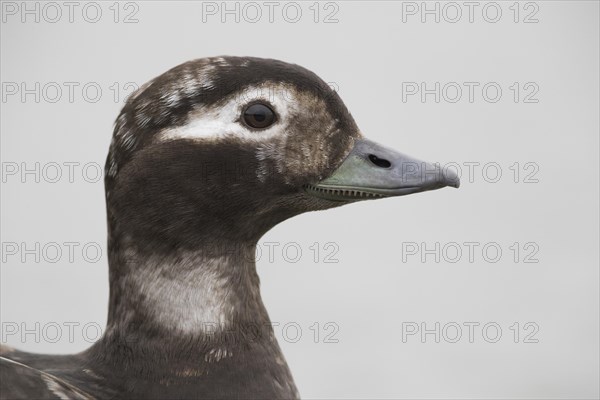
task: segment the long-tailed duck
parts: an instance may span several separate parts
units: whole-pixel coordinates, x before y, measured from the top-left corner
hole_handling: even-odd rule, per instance
[[[129,98],[116,121],[105,171],[110,279],[109,319],[103,338],[81,354],[58,356],[31,354],[4,347],[0,363],[2,398],[72,399],[107,398],[179,399],[186,398],[298,398],[299,394],[277,342],[260,295],[254,257],[258,239],[278,223],[303,212],[326,209],[362,200],[405,195],[459,184],[457,175],[411,158],[365,139],[337,93],[313,73],[299,66],[267,58],[221,57],[195,60],[179,65],[145,84]]]

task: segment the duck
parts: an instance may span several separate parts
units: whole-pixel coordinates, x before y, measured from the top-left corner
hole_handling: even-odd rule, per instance
[[[320,211],[358,202],[406,195],[460,185],[457,174],[388,148],[364,137],[336,90],[312,72],[300,66],[273,59],[223,56],[191,60],[175,67],[144,84],[128,98],[116,120],[104,173],[108,234],[109,294],[107,326],[101,338],[84,352],[71,355],[32,354],[3,346],[0,355],[1,398],[75,399],[228,399],[232,398],[291,399],[300,397],[262,300],[254,256],[259,239],[274,226],[290,218],[309,211]]]

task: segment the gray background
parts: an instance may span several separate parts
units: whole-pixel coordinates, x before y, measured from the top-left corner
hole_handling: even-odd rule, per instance
[[[79,162],[72,184],[64,174],[56,184],[33,176],[8,175],[2,180],[2,222],[1,315],[3,340],[9,345],[33,352],[67,353],[84,350],[96,335],[93,327],[84,335],[81,328],[86,323],[105,325],[108,291],[106,254],[98,262],[88,262],[81,256],[81,246],[89,241],[105,247],[105,213],[102,181],[91,183],[82,178],[81,164],[104,164],[114,120],[128,91],[122,89],[129,82],[140,84],[188,59],[218,55],[247,55],[275,58],[303,65],[335,85],[367,137],[421,159],[462,165],[462,188],[356,204],[329,211],[302,215],[278,226],[261,239],[264,251],[258,263],[264,299],[300,391],[304,398],[599,398],[598,150],[599,146],[599,3],[594,1],[541,1],[519,5],[519,22],[514,22],[513,2],[498,2],[503,16],[494,24],[481,16],[486,2],[480,2],[470,23],[465,5],[461,21],[454,23],[404,13],[408,3],[351,1],[319,4],[319,23],[314,22],[313,2],[299,2],[303,15],[297,23],[285,21],[280,3],[270,24],[265,6],[261,20],[255,23],[245,20],[241,4],[239,24],[233,16],[203,15],[201,2],[136,2],[138,23],[122,23],[124,15],[136,10],[121,3],[118,23],[113,22],[112,2],[99,2],[103,15],[96,24],[84,21],[79,4],[71,24],[65,14],[57,23],[3,14],[1,46],[1,80],[30,86],[55,82],[63,86],[62,98],[51,104],[54,92],[41,93],[40,101],[2,92],[1,151],[4,172],[16,165]],[[435,84],[479,82],[472,103],[465,92],[458,102],[413,96],[403,101],[403,82]],[[33,247],[38,241],[41,249],[49,243],[80,242],[72,263],[65,252],[56,263],[49,262],[55,253],[42,254],[40,261],[5,251],[11,242]],[[406,254],[407,243],[449,249],[439,260]],[[441,338],[437,344],[434,335],[402,337],[408,322],[434,329],[439,322]],[[503,90],[501,99],[493,104],[481,96],[482,85],[495,81]],[[95,81],[102,89],[102,97],[94,103],[82,97],[81,87]],[[496,263],[484,259],[481,248],[489,242],[503,251]],[[537,84],[536,104],[523,102],[525,83]],[[484,337],[482,327],[488,323],[502,328],[502,336],[493,344],[494,328]],[[284,244],[301,248],[301,259],[292,263],[295,253],[281,254]],[[459,243],[464,254],[454,263],[448,243]],[[499,165],[502,177],[494,184],[495,169],[482,173],[483,164]],[[79,82],[71,103],[64,82]],[[324,259],[335,247],[324,248],[329,241],[335,243],[337,264]],[[479,242],[471,263],[464,242]],[[515,103],[510,87],[515,81],[520,84],[521,98]],[[263,242],[279,242],[270,261]],[[465,323],[479,323],[471,344]],[[337,23],[323,23],[323,16],[336,10]],[[463,163],[481,163],[470,178]],[[122,90],[117,103],[110,88],[116,81]],[[523,23],[524,16],[536,10],[537,23]],[[455,324],[462,326],[462,337],[452,344]],[[68,337],[68,322],[78,323],[71,341]],[[535,263],[524,262],[526,255],[537,249]],[[521,173],[516,184],[512,165],[517,161]],[[316,261],[311,247],[316,241],[321,249]],[[516,261],[511,247],[516,241],[521,250]],[[320,323],[317,344],[311,325]],[[518,321],[520,336],[515,344],[514,323]],[[40,338],[31,333],[22,338],[23,328],[38,332]],[[302,335],[296,342],[294,327],[302,328]],[[324,338],[336,325],[339,329],[332,337]],[[56,341],[56,324],[63,328]],[[93,181],[93,168],[85,177]]]

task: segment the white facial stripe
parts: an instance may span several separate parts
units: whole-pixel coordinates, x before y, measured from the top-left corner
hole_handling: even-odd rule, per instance
[[[250,141],[267,140],[276,137],[285,136],[289,121],[289,116],[297,110],[298,102],[288,85],[266,83],[262,85],[250,87],[236,94],[224,104],[218,104],[211,107],[200,107],[191,113],[188,124],[178,127],[165,129],[158,136],[160,140],[185,139],[217,139],[227,137],[234,137]],[[271,127],[259,130],[252,130],[241,123],[241,115],[247,104],[261,99],[272,105],[278,119]]]

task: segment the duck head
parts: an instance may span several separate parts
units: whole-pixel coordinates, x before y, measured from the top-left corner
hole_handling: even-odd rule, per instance
[[[382,146],[365,138],[337,93],[313,73],[299,66],[268,59],[237,57],[218,57],[191,61],[175,67],[144,85],[129,98],[117,120],[106,168],[106,191],[110,233],[112,238],[125,235],[137,243],[145,243],[149,247],[192,248],[206,240],[229,241],[234,240],[255,241],[278,222],[307,211],[322,210],[354,202],[411,194],[448,186],[459,187],[458,177],[454,174]]]

